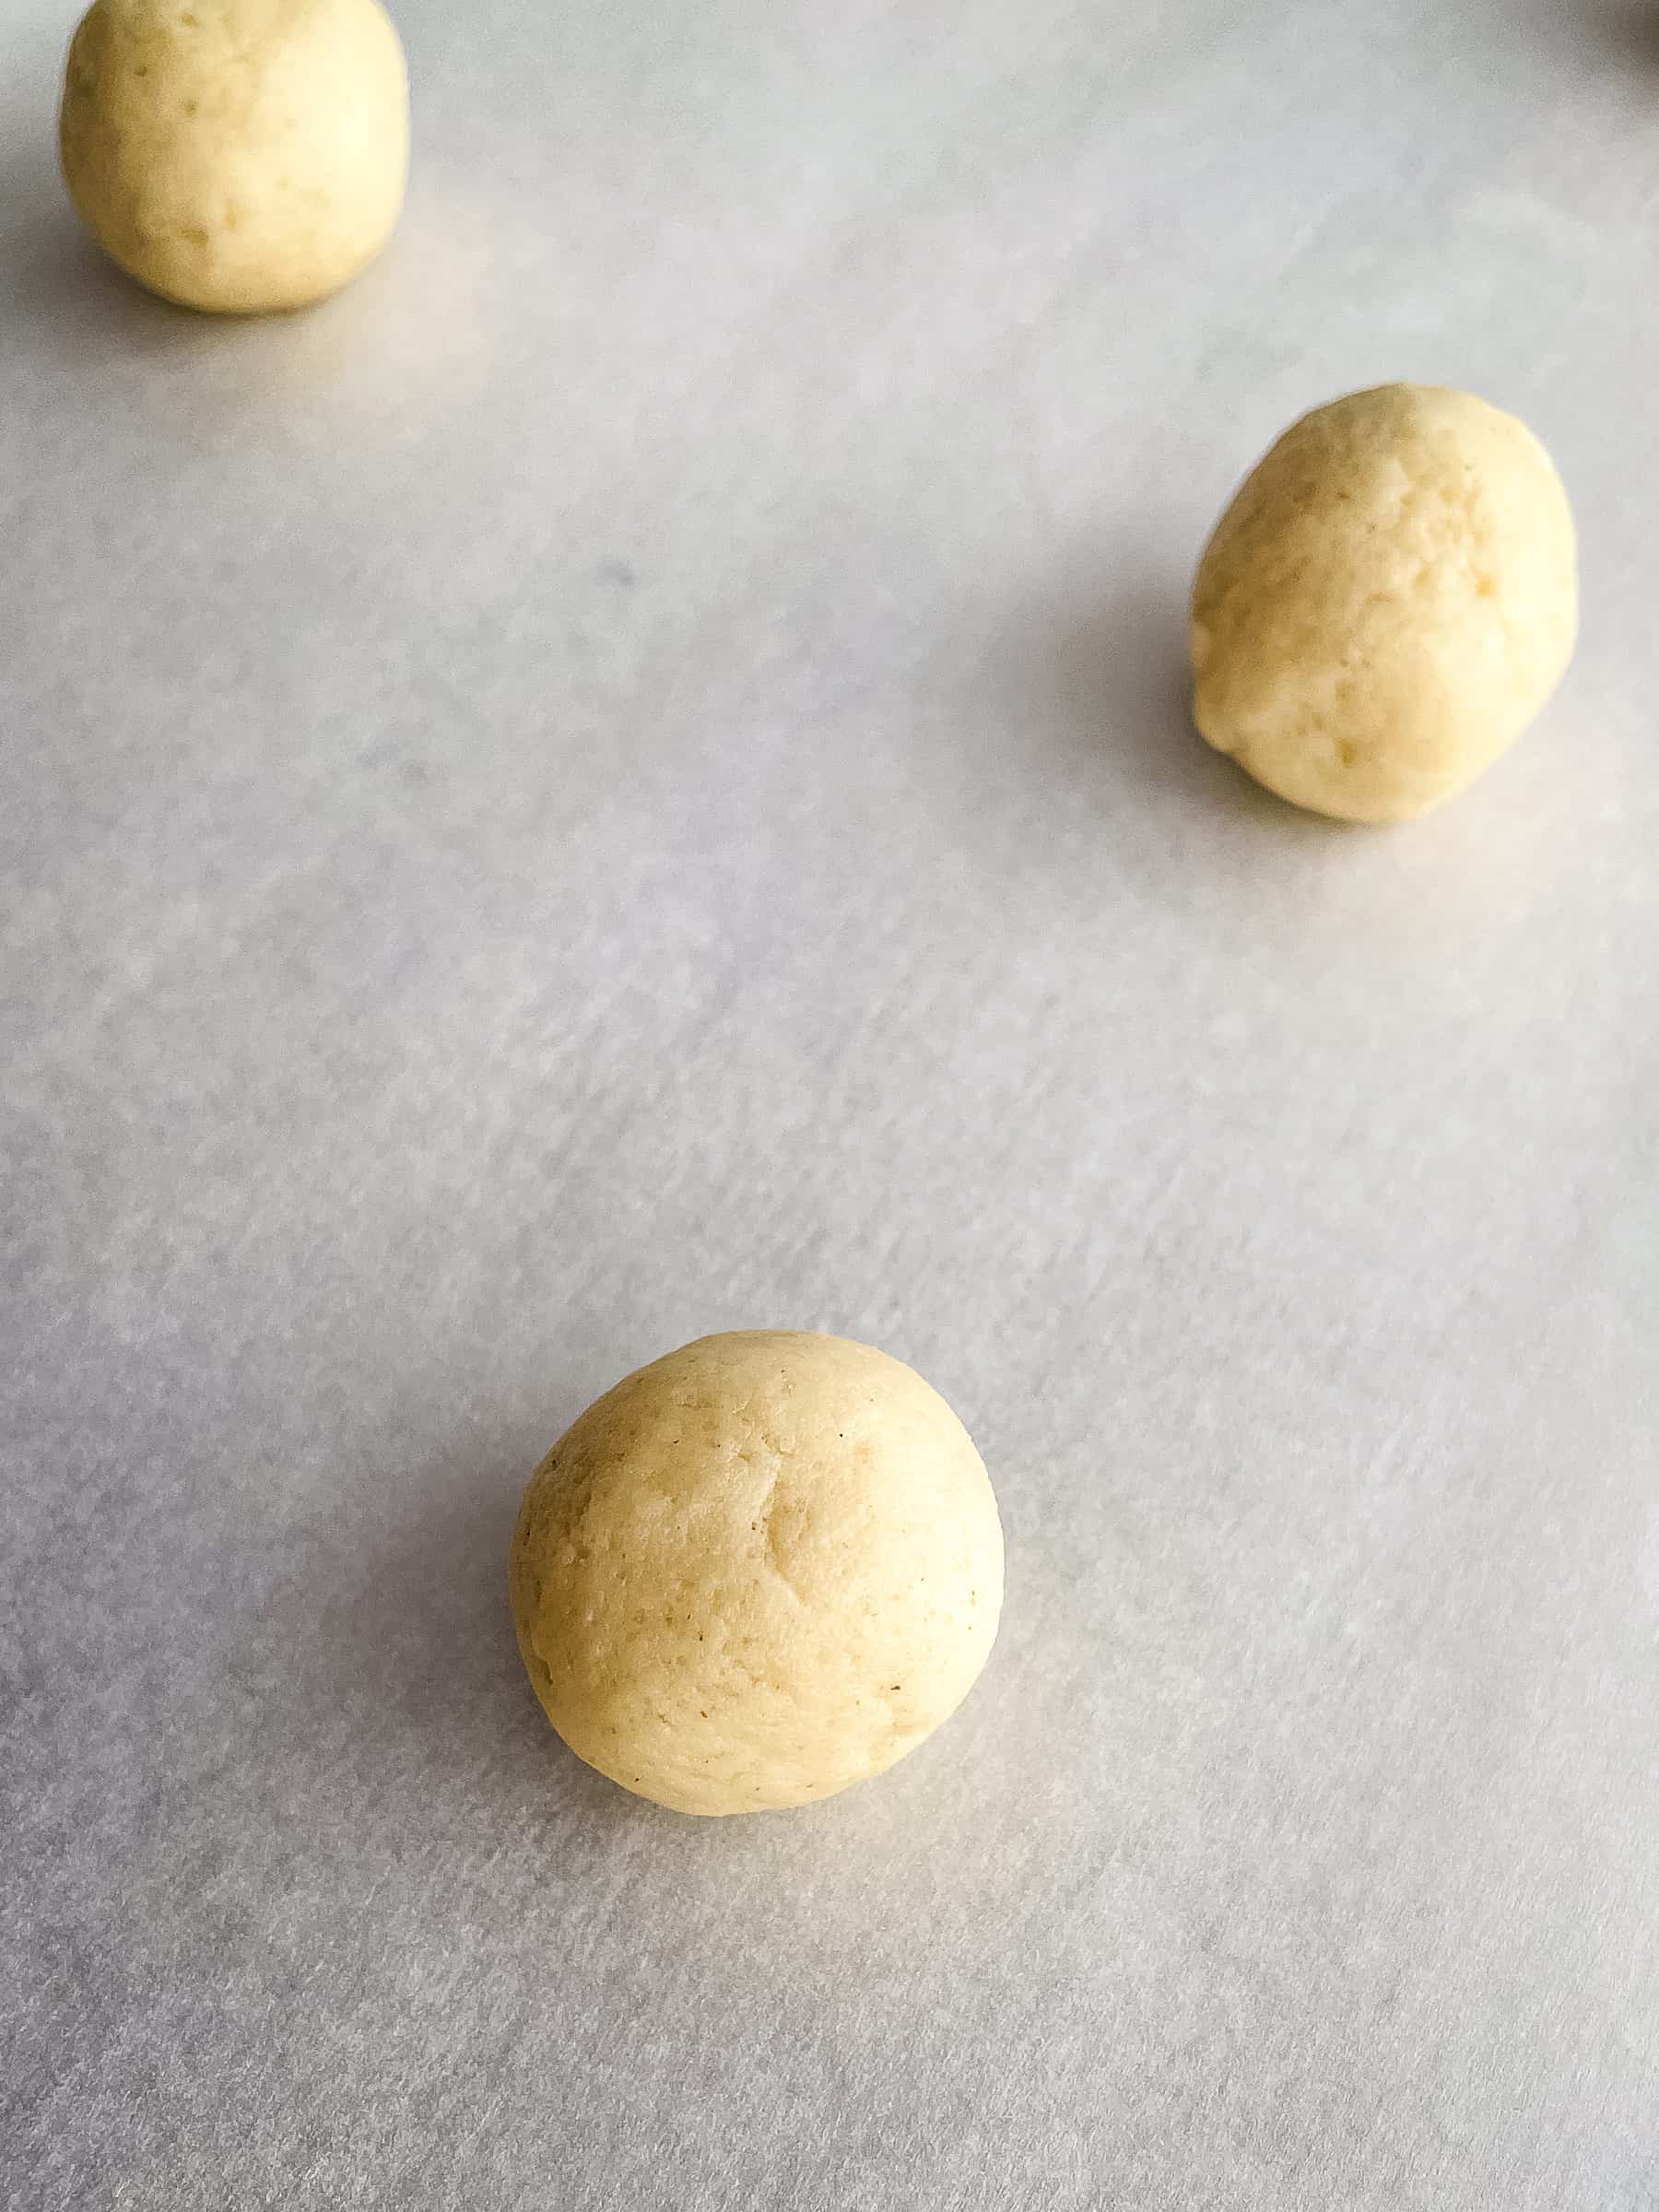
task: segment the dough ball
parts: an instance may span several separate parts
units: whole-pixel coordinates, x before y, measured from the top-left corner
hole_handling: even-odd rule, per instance
[[[361,271],[387,241],[401,207],[408,160],[408,101],[405,58],[395,29],[377,0],[95,0],[70,45],[59,130],[64,172],[76,206],[95,236],[127,272],[162,297],[194,308],[241,314],[299,308],[334,292]]]
[[[761,1331],[708,1336],[629,1376],[579,1418],[531,1479],[510,1556],[510,1587],[521,1653],[553,1726],[582,1759],[627,1788],[682,1812],[714,1815],[802,1805],[882,1771],[918,1746],[959,1703],[981,1671],[996,1634],[1004,1552],[995,1500],[981,1457],[950,1407],[908,1367],[875,1349],[830,1335]]]
[[[1578,623],[1574,527],[1565,491],[1546,450],[1519,420],[1465,393],[1398,383],[1348,396],[1305,416],[1287,431],[1247,478],[1217,528],[1196,572],[1191,633],[1195,721],[1205,738],[1273,792],[1308,809],[1355,821],[1389,822],[1422,814],[1465,788],[1509,747],[1543,706],[1570,662]]]

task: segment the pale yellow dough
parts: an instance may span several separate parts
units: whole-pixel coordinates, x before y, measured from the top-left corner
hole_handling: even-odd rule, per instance
[[[1577,631],[1576,539],[1568,499],[1547,453],[1521,421],[1465,393],[1400,383],[1350,395],[1303,417],[1277,441],[1243,484],[1211,538],[1195,577],[1191,631],[1195,720],[1204,737],[1269,789],[1308,809],[1355,821],[1388,822],[1422,814],[1462,791],[1506,749],[1541,709],[1570,663]]]
[[[876,1349],[830,1335],[760,1331],[705,1337],[629,1376],[579,1418],[529,1482],[512,1547],[509,1585],[521,1651],[538,1696],[559,1734],[582,1759],[629,1790],[687,1813],[719,1815],[802,1805],[880,1772],[915,1747],[957,1708],[983,1666],[995,1635],[1002,1594],[1003,1545],[994,1495],[973,1442],[944,1400],[909,1368]]]
[[[98,0],[81,22],[69,51],[59,130],[64,173],[76,206],[90,229],[123,268],[162,297],[196,309],[249,314],[300,307],[334,292],[360,272],[387,241],[398,217],[406,179],[409,133],[406,74],[400,40],[378,0]]]

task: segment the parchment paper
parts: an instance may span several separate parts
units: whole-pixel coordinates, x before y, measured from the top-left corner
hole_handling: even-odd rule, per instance
[[[53,116],[70,6],[8,0],[0,29],[0,813],[6,1112],[0,2197],[22,2212],[338,2206],[494,2212],[1649,2212],[1659,2204],[1659,762],[1654,754],[1659,36],[1647,11],[1589,0],[1222,4],[404,1],[418,156],[394,250],[336,303],[290,322],[216,325],[147,300],[81,242],[53,172]],[[1010,1544],[1006,1629],[960,1716],[888,1779],[802,1814],[700,1825],[627,1798],[561,1751],[521,1677],[503,1596],[506,1537],[529,1468],[583,1403],[647,1357],[724,1325],[827,1326],[910,1358],[961,1410],[994,1474]],[[1302,407],[1394,376],[1469,386],[1525,416],[1557,453],[1583,526],[1584,639],[1569,685],[1525,743],[1464,802],[1397,834],[1343,831],[1259,795],[1192,735],[1182,688],[1183,593],[1205,534],[1250,462]]]

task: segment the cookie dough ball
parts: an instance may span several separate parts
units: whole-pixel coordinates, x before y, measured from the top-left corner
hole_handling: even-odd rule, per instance
[[[408,162],[408,97],[404,55],[395,29],[377,0],[95,0],[70,45],[59,128],[64,172],[76,208],[95,236],[124,269],[155,292],[185,306],[235,314],[296,309],[334,292],[360,272],[387,241],[400,210]]]
[[[1351,821],[1387,822],[1421,815],[1465,789],[1509,747],[1541,709],[1570,662],[1577,628],[1575,536],[1568,499],[1547,451],[1519,420],[1465,393],[1398,383],[1348,396],[1305,416],[1287,431],[1245,481],[1218,526],[1196,572],[1191,631],[1195,720],[1204,737],[1269,789],[1301,806]]]
[[[802,1805],[882,1771],[916,1747],[958,1707],[982,1669],[995,1636],[1002,1592],[1003,1543],[993,1489],[973,1443],[945,1401],[908,1367],[875,1349],[830,1335],[759,1331],[705,1337],[627,1377],[578,1419],[530,1480],[511,1551],[510,1590],[522,1655],[550,1721],[579,1757],[629,1789],[683,1812],[714,1815]]]

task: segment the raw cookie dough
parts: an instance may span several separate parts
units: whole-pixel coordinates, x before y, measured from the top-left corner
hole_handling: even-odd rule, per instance
[[[547,1717],[578,1756],[627,1788],[682,1812],[714,1815],[794,1806],[827,1796],[894,1764],[954,1712],[980,1673],[994,1640],[1002,1595],[1003,1542],[994,1493],[973,1442],[944,1400],[911,1369],[876,1349],[827,1335],[757,1331],[704,1337],[630,1375],[584,1412],[535,1473],[524,1498],[510,1559],[510,1590],[521,1652]]]
[[[1519,420],[1465,393],[1397,383],[1347,396],[1301,418],[1269,452],[1238,491],[1205,551],[1194,584],[1191,632],[1195,720],[1204,737],[1272,791],[1306,808],[1354,821],[1386,822],[1420,815],[1464,790],[1512,744],[1548,699],[1571,657],[1577,625],[1575,537],[1569,500],[1547,451]]]
[[[64,173],[76,208],[95,236],[125,270],[160,296],[194,308],[241,314],[297,308],[325,297],[357,276],[386,242],[400,212],[408,162],[408,98],[404,55],[395,29],[377,0],[98,0],[81,22],[69,51],[59,130]]]

